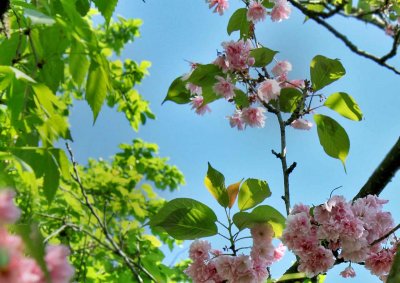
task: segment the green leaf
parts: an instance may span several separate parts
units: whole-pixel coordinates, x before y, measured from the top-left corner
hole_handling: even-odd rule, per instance
[[[205,86],[213,86],[217,80],[215,77],[218,76],[223,76],[223,74],[220,68],[214,64],[210,64],[202,65],[199,64],[193,71],[189,78],[188,77],[188,81],[196,85],[204,87]]]
[[[254,67],[263,67],[271,63],[274,58],[274,56],[279,52],[267,48],[265,47],[259,47],[261,48],[257,48],[250,51],[250,57],[253,57],[255,60]]]
[[[186,104],[190,102],[190,93],[185,87],[187,82],[182,80],[182,77],[178,77],[173,81],[168,90],[168,91],[167,95],[162,103],[165,103],[166,101],[170,101],[174,102],[178,104]]]
[[[387,283],[396,283],[400,282],[400,250],[398,249],[394,258],[392,266],[387,279],[386,282]]]
[[[42,13],[42,12],[35,10],[27,8],[24,11],[25,16],[30,19],[33,25],[37,25],[41,24],[46,25],[53,25],[56,21],[51,17]]]
[[[346,72],[340,61],[337,59],[330,59],[321,55],[316,55],[312,60],[310,66],[310,72],[313,90],[317,91],[337,80],[344,76]]]
[[[164,207],[160,209],[158,213],[152,217],[149,223],[151,227],[164,229],[168,234],[176,239],[187,240],[211,236],[217,234],[218,230],[216,225],[217,217],[213,211],[207,206],[195,200],[187,198],[177,198],[166,203]]]
[[[246,179],[243,183],[240,189],[238,197],[238,206],[241,211],[249,209],[257,205],[263,201],[270,196],[271,196],[271,192],[269,188],[268,183],[264,181],[256,179]]]
[[[240,38],[245,38],[249,37],[250,27],[250,23],[247,19],[247,9],[245,8],[241,8],[237,10],[236,10],[231,17],[228,23],[227,30],[228,35],[232,35],[230,34],[235,31],[240,31]]]
[[[263,0],[262,3],[262,5],[268,9],[272,9],[275,5],[276,4],[272,1],[267,0]]]
[[[218,202],[221,206],[225,208],[228,207],[229,203],[229,198],[227,190],[225,186],[225,179],[224,175],[212,167],[210,163],[208,163],[208,169],[207,174],[204,181],[206,187],[211,194]]]
[[[36,83],[34,79],[33,79],[29,76],[21,71],[13,67],[9,66],[0,66],[0,75],[1,73],[10,75],[15,76],[16,79],[32,83]]]
[[[106,20],[106,24],[108,25],[116,7],[118,0],[94,0],[95,5]]]
[[[53,200],[59,186],[60,180],[60,172],[58,168],[58,166],[54,158],[49,152],[45,152],[44,158],[43,163],[44,161],[45,171],[43,180],[43,184],[44,194],[48,202],[51,203]]]
[[[282,88],[280,94],[279,99],[280,111],[287,113],[291,113],[294,112],[298,105],[301,101],[303,97],[303,95],[301,91],[295,88]]]
[[[324,149],[327,154],[332,157],[338,159],[342,161],[343,165],[345,165],[345,161],[349,152],[350,146],[350,142],[347,134],[343,127],[339,124],[333,119],[327,116],[319,114],[313,115],[317,126],[317,129],[320,143]]]
[[[254,224],[259,223],[269,223],[272,227],[275,235],[274,236],[278,238],[281,236],[285,227],[285,223],[286,219],[281,213],[274,208],[270,206],[266,205],[262,205],[255,208],[251,213],[245,212],[240,212],[236,213],[233,217],[233,221],[239,230],[242,230],[246,228],[251,228]]]
[[[248,96],[242,90],[238,89],[235,90],[235,95],[233,99],[234,99],[236,105],[241,108],[245,108],[249,107],[250,104]]]
[[[94,122],[95,122],[100,111],[107,94],[108,90],[108,77],[105,71],[101,65],[97,61],[92,60],[89,70],[86,87],[86,94],[85,98],[92,110],[93,114]]]
[[[75,4],[76,6],[77,11],[79,12],[82,17],[86,16],[90,9],[90,1],[88,0],[77,0]]]
[[[342,116],[351,120],[359,121],[362,119],[363,115],[358,105],[354,99],[349,95],[346,93],[342,92],[338,92],[329,96],[323,105],[335,111]]]
[[[78,86],[81,86],[84,80],[89,68],[90,63],[86,55],[85,54],[85,50],[84,45],[80,42],[76,40],[74,40],[71,45],[71,54],[69,58],[69,70],[71,74],[73,79]]]

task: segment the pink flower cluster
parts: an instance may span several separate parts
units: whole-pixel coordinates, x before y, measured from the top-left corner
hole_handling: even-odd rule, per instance
[[[262,5],[262,0],[251,0],[248,6],[247,15],[247,20],[253,23],[256,23],[265,19],[267,14],[266,8]],[[289,18],[291,12],[291,8],[287,0],[276,0],[273,8],[270,13],[271,15],[271,20],[274,21],[279,22],[285,19]],[[210,9],[214,8],[214,13],[218,13],[223,16],[224,11],[229,8],[229,4],[228,0],[205,0],[209,5]]]
[[[207,0],[205,1],[209,3],[209,9],[214,8],[214,13],[218,13],[221,15],[223,15],[224,11],[229,8],[229,4],[228,0]]]
[[[44,273],[34,259],[30,258],[25,255],[23,240],[18,236],[10,234],[7,230],[4,225],[14,223],[20,216],[20,210],[14,205],[13,200],[16,192],[6,189],[0,191],[0,222],[2,226],[0,226],[0,253],[2,260],[0,268],[0,282],[15,283],[43,283],[48,282]],[[47,246],[44,260],[52,282],[55,283],[66,283],[70,281],[74,273],[74,269],[68,262],[67,257],[69,254],[69,249],[64,246]]]
[[[389,272],[397,246],[396,244],[389,248],[384,248],[381,244],[385,239],[378,243],[373,242],[387,234],[393,227],[393,220],[390,212],[382,212],[382,205],[388,202],[375,196],[370,195],[365,198],[361,198],[352,203],[347,201],[341,196],[332,196],[325,204],[314,207],[311,215],[309,206],[303,205],[296,205],[287,219],[286,227],[282,236],[282,242],[300,258],[300,264],[298,270],[307,274],[307,276],[312,277],[325,272],[335,264],[336,259],[341,259],[347,262],[361,263],[365,261],[365,267],[374,274],[383,278]],[[355,277],[354,270],[350,266],[341,273],[343,277]]]
[[[269,275],[267,268],[273,263],[281,259],[285,251],[285,246],[279,245],[276,249],[272,244],[273,230],[269,224],[257,224],[250,230],[253,238],[253,244],[250,255],[240,255],[236,256],[230,255],[225,255],[220,251],[212,250],[209,242],[201,240],[197,240],[192,243],[190,249],[189,254],[193,262],[184,272],[196,283],[205,282],[221,283],[223,282],[242,283],[259,283],[264,282]]]
[[[234,41],[227,42],[223,42],[222,45],[223,46],[225,55],[219,57],[215,63],[223,69],[233,71],[241,71],[246,70],[255,63],[254,57],[250,57],[251,46],[251,42],[249,40],[243,41],[245,40],[240,40],[236,42]]]

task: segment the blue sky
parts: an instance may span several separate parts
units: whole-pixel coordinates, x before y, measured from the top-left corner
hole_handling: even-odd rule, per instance
[[[203,63],[211,62],[216,56],[216,49],[221,50],[221,42],[238,39],[236,33],[229,37],[225,31],[230,16],[243,3],[238,0],[231,0],[231,7],[224,16],[213,14],[202,0],[177,0],[165,1],[147,0],[145,4],[139,0],[121,0],[116,13],[125,17],[140,18],[144,21],[141,31],[142,35],[123,52],[123,58],[131,58],[138,61],[147,60],[152,62],[150,74],[138,88],[142,96],[151,103],[151,107],[157,117],[156,121],[151,121],[136,134],[122,115],[104,107],[93,127],[92,114],[85,102],[77,103],[72,112],[71,123],[75,154],[82,163],[89,158],[107,158],[117,152],[119,143],[129,143],[134,137],[159,144],[161,155],[170,157],[170,163],[178,166],[185,176],[187,184],[178,192],[161,194],[164,198],[193,197],[214,208],[218,216],[223,216],[223,212],[208,193],[203,184],[208,162],[224,174],[228,183],[234,183],[243,178],[257,178],[267,180],[272,190],[272,196],[265,203],[274,206],[284,214],[284,205],[280,197],[283,191],[283,182],[279,161],[271,153],[271,149],[279,150],[279,132],[276,117],[268,116],[265,129],[250,129],[240,132],[231,128],[225,117],[233,112],[233,106],[221,100],[211,105],[212,112],[203,116],[197,116],[188,105],[178,105],[168,102],[161,105],[170,84],[174,79],[190,70],[186,60]],[[292,203],[319,204],[326,201],[332,189],[343,186],[337,193],[349,199],[356,194],[397,139],[400,132],[400,100],[397,85],[399,77],[369,61],[353,54],[340,42],[321,27],[308,20],[304,25],[304,17],[294,10],[289,20],[279,23],[272,23],[269,19],[256,25],[258,40],[269,48],[280,51],[276,58],[280,60],[290,60],[294,69],[289,75],[290,79],[309,78],[309,63],[314,56],[319,54],[332,58],[339,58],[346,69],[346,76],[323,90],[325,95],[341,90],[352,95],[359,104],[365,117],[360,123],[347,120],[328,110],[322,110],[317,113],[327,114],[337,120],[348,132],[351,144],[350,153],[346,164],[347,175],[340,162],[327,156],[319,144],[316,128],[306,132],[288,129],[287,152],[289,162],[297,161],[298,165],[291,177]],[[338,19],[331,22],[352,38],[363,48],[382,55],[391,45],[389,38],[381,32],[364,24],[344,19]],[[396,224],[400,222],[400,196],[397,192],[400,186],[399,177],[387,186],[381,197],[391,200],[385,208],[393,212]],[[355,279],[342,279],[336,275],[346,267],[342,265],[329,272],[326,282],[380,282],[361,267]],[[271,270],[277,276],[290,265],[291,256]],[[211,238],[213,245],[220,248],[226,243],[217,238]],[[182,250],[178,249],[170,255],[171,259]]]

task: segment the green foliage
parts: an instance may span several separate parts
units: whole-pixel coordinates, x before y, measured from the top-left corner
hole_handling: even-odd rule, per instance
[[[75,282],[136,282],[137,278],[110,241],[110,237],[126,255],[145,283],[155,279],[160,282],[183,281],[187,279],[183,272],[187,262],[171,268],[163,264],[164,255],[160,248],[164,244],[171,249],[180,242],[173,239],[165,232],[143,228],[163,206],[165,202],[153,189],[175,191],[184,181],[182,173],[165,158],[158,157],[158,146],[136,139],[130,144],[121,144],[120,152],[108,160],[89,160],[87,165],[81,166],[70,163],[65,151],[55,146],[72,139],[69,123],[70,110],[76,100],[86,100],[92,110],[95,121],[105,104],[123,113],[134,130],[155,117],[148,104],[134,88],[147,74],[150,63],[146,61],[138,62],[128,59],[121,61],[118,57],[126,44],[133,41],[139,34],[141,20],[118,17],[114,22],[111,18],[118,1],[61,0],[49,1],[38,0],[34,1],[11,1],[13,12],[8,13],[11,37],[7,38],[1,32],[0,40],[0,187],[9,186],[15,187],[18,193],[17,202],[23,213],[21,220],[13,229],[25,239],[28,251],[44,268],[43,256],[45,243],[64,244],[71,248],[70,259],[76,269]],[[104,18],[104,23],[94,25],[91,17],[94,13],[89,10],[92,2]],[[75,169],[80,177],[70,178]],[[37,222],[39,231],[31,224]],[[0,257],[0,264],[8,259]]]
[[[254,58],[255,60],[254,67],[264,67],[269,64],[271,63],[274,58],[274,57],[278,52],[267,48],[265,47],[259,47],[261,48],[252,49],[250,52],[250,56]]]
[[[256,207],[251,213],[245,212],[240,212],[236,213],[233,217],[233,221],[240,231],[246,228],[251,228],[254,224],[259,223],[269,223],[272,227],[275,235],[278,239],[282,234],[285,227],[285,223],[286,219],[281,213],[274,208],[270,206],[266,205],[261,205]]]
[[[207,174],[204,181],[206,187],[211,194],[218,202],[221,206],[225,208],[228,207],[229,203],[229,199],[228,192],[225,186],[225,179],[224,175],[212,167],[210,163],[208,163],[208,169]]]
[[[204,99],[203,104],[207,104],[216,100],[221,97],[215,93],[213,89],[214,84],[217,82],[216,76],[224,76],[220,68],[214,64],[210,64],[202,65],[198,64],[196,68],[193,71],[188,79],[188,81],[198,86],[202,86],[202,95]]]
[[[154,228],[160,228],[176,239],[186,240],[195,239],[216,235],[218,231],[217,227],[215,223],[217,221],[217,217],[213,211],[207,206],[202,203],[192,199],[184,198],[178,198],[168,202],[156,215],[151,218],[150,225]]]
[[[344,166],[350,147],[350,142],[347,134],[343,127],[333,119],[327,116],[319,114],[313,115],[317,126],[317,129],[320,143],[328,155],[334,158],[341,160]]]
[[[359,121],[361,120],[363,116],[361,111],[358,105],[354,99],[349,95],[346,93],[340,92],[336,92],[338,93],[331,94],[327,99],[323,105],[335,111],[344,117],[345,117],[351,120]]]
[[[250,35],[250,27],[251,23],[247,20],[247,9],[245,8],[241,8],[237,10],[233,13],[233,14],[229,20],[227,28],[227,32],[230,36],[232,32],[236,31],[240,31],[240,38],[248,38]]]
[[[185,84],[186,86],[186,82],[183,81],[182,77],[178,77],[173,81],[168,90],[167,95],[164,100],[163,103],[167,101],[171,101],[176,103],[179,104],[185,104],[190,102],[190,92],[186,89]]]
[[[241,211],[249,209],[259,204],[271,195],[271,191],[270,190],[267,182],[265,181],[254,179],[247,179],[241,185],[238,197],[238,206]]]
[[[330,59],[321,55],[316,55],[312,60],[310,66],[310,72],[313,90],[317,91],[321,89],[344,76],[346,71],[338,59]]]
[[[279,100],[279,104],[281,112],[290,113],[294,112],[298,105],[302,100],[303,99],[303,95],[301,91],[295,88],[283,88],[280,93]]]

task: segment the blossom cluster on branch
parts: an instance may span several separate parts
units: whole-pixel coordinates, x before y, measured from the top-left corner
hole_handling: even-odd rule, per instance
[[[384,282],[390,270],[399,243],[396,237],[389,238],[394,225],[391,213],[382,211],[382,206],[389,201],[382,200],[375,196],[369,195],[367,197],[358,199],[352,203],[347,201],[341,196],[333,196],[324,204],[312,208],[302,204],[295,205],[287,219],[286,226],[281,239],[284,244],[299,257],[299,265],[298,270],[306,273],[309,278],[325,272],[338,262],[361,263],[373,274],[379,276]],[[355,273],[350,264],[341,274],[344,277],[354,277]]]
[[[15,205],[13,201],[15,194],[14,190],[6,189],[0,190],[0,221],[1,225],[0,230],[0,282],[15,283],[47,283],[49,277],[52,283],[66,283],[70,281],[74,274],[74,269],[69,263],[67,259],[70,252],[66,246],[60,245],[49,245],[45,248],[44,263],[46,270],[43,270],[36,260],[26,255],[26,251],[24,241],[20,236],[9,233],[5,225],[14,223],[20,218],[20,211]],[[40,243],[30,243],[39,247]]]
[[[202,240],[197,240],[192,243],[190,247],[189,255],[193,262],[185,272],[195,283],[206,282],[212,282],[216,283],[223,282],[242,283],[246,282],[251,283],[251,282],[258,283],[264,282],[269,275],[268,268],[275,262],[280,260],[283,256],[286,248],[281,244],[276,248],[272,243],[274,233],[271,227],[268,223],[255,225],[251,229],[251,233],[253,241],[253,245],[251,249],[250,255],[223,254],[221,250],[213,250],[209,242]]]

